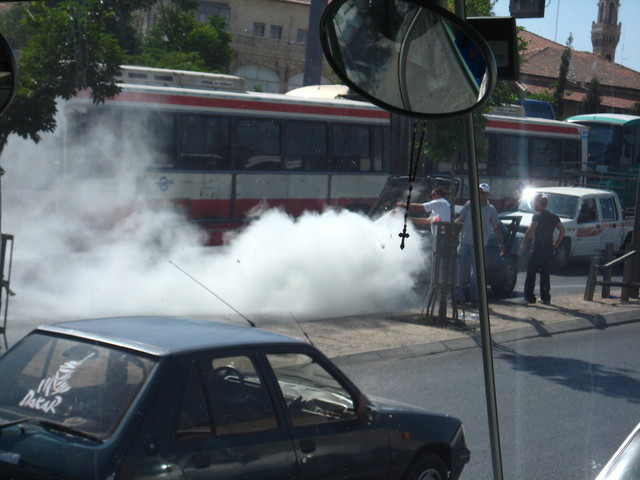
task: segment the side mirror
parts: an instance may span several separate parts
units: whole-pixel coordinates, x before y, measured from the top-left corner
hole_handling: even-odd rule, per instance
[[[497,79],[495,60],[488,44],[469,24],[445,9],[416,0],[334,0],[326,8],[321,19],[321,37],[322,47],[329,64],[345,84],[368,100],[384,109],[415,117],[434,118],[458,115],[470,112],[482,105],[491,95]]]
[[[0,34],[0,115],[3,113],[11,102],[17,90],[18,82],[18,69],[14,51],[6,39]]]

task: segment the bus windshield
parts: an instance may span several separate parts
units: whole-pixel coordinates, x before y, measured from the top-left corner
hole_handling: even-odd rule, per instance
[[[622,128],[620,125],[606,124],[587,124],[588,128],[588,160],[590,164],[594,164],[594,168],[599,171],[618,171],[618,160],[621,154],[620,149],[621,143]]]

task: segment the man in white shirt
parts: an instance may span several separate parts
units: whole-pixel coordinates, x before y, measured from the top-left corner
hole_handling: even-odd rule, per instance
[[[433,189],[431,193],[431,201],[424,203],[410,203],[408,206],[409,213],[414,212],[419,212],[424,211],[430,214],[428,218],[415,217],[411,217],[412,222],[417,226],[425,226],[430,225],[436,222],[451,222],[451,206],[446,198],[447,192],[444,187],[438,186]],[[405,206],[407,205],[398,203],[398,206]]]

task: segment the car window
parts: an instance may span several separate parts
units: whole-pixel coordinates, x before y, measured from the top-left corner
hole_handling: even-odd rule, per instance
[[[154,365],[154,360],[130,352],[65,338],[35,334],[27,337],[9,353],[5,356],[0,364],[0,378],[14,387],[2,389],[0,393],[0,409],[22,416],[40,418],[62,424],[104,438],[109,436],[116,428],[148,377]]]
[[[298,426],[355,418],[354,401],[350,394],[333,375],[311,357],[305,354],[290,353],[288,354],[269,354],[267,357],[277,378],[283,396],[286,403],[289,416],[293,425]]]
[[[578,223],[587,223],[597,221],[597,213],[595,199],[591,198],[588,198],[583,200],[579,217],[578,218]]]
[[[616,214],[613,199],[611,198],[600,198],[599,200],[601,215],[603,221],[616,221]]]
[[[273,402],[261,376],[257,371],[251,358],[247,356],[229,356],[225,357],[209,358],[199,362],[200,377],[213,419],[214,433],[218,435],[225,435],[263,431],[278,428],[278,423]],[[196,374],[191,372],[183,398],[180,420],[179,433],[184,434],[187,427],[193,429],[206,430],[207,413],[203,408],[204,397]],[[188,413],[194,416],[190,420]]]

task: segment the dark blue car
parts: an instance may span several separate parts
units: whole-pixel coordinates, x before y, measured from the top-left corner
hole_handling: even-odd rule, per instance
[[[457,479],[469,458],[462,424],[458,419],[383,400],[370,400],[318,350],[304,342],[259,329],[209,321],[159,317],[139,317],[84,320],[39,327],[0,358],[0,479],[72,479],[76,480],[193,479]]]

